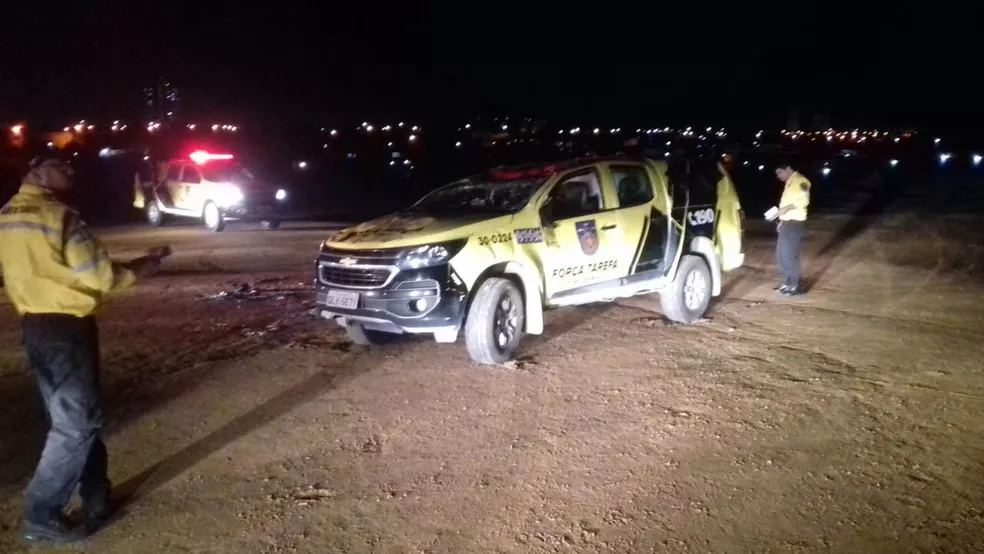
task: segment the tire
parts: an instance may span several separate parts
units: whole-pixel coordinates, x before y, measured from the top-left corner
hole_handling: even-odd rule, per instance
[[[160,227],[163,223],[164,215],[155,199],[149,199],[145,211],[147,222],[151,227]]]
[[[348,323],[345,327],[349,339],[355,344],[364,346],[379,345],[387,343],[391,337],[391,334],[382,331],[367,329],[360,323]]]
[[[209,202],[204,206],[203,211],[202,220],[207,229],[213,232],[220,232],[226,227],[226,221],[218,207],[214,202]]]
[[[268,230],[275,230],[280,227],[281,221],[279,220],[266,220],[261,223],[264,228]]]
[[[674,322],[688,324],[694,323],[704,315],[709,305],[712,291],[712,284],[710,271],[706,262],[702,257],[693,255],[685,255],[681,259],[674,279],[665,290],[660,292],[660,300],[663,313],[669,319]]]
[[[495,365],[504,363],[513,357],[523,334],[525,309],[522,294],[516,285],[508,279],[493,277],[483,282],[475,294],[468,311],[465,327],[465,338],[466,346],[472,360],[480,364]]]

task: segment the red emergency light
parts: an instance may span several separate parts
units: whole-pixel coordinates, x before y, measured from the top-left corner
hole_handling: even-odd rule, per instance
[[[216,160],[228,160],[233,159],[233,154],[217,154],[208,152],[204,150],[196,150],[189,155],[189,158],[198,165],[203,165],[209,161]]]

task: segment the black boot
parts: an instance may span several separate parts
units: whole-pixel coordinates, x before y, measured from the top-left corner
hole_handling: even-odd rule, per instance
[[[117,512],[117,507],[113,501],[110,489],[108,486],[91,495],[91,497],[83,500],[84,524],[86,532],[91,535],[99,531],[103,528],[113,519]]]
[[[21,540],[27,544],[48,545],[55,546],[71,544],[81,541],[86,538],[86,533],[84,528],[72,525],[65,517],[41,523],[26,519],[22,521],[21,532]]]

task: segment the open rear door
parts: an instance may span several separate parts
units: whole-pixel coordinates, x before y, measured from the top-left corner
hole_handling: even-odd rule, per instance
[[[722,176],[717,185],[716,219],[715,236],[715,246],[719,254],[723,271],[729,271],[743,265],[744,257],[742,250],[742,234],[744,214],[734,184],[725,168],[719,164],[719,170]]]

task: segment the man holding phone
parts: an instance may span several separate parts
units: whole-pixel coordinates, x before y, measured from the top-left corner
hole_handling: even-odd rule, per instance
[[[160,251],[126,264],[115,263],[75,212],[60,200],[73,188],[72,170],[68,164],[54,157],[35,159],[17,194],[0,211],[0,264],[6,291],[22,319],[23,343],[44,404],[48,435],[38,466],[27,490],[25,512],[21,530],[22,539],[31,543],[66,544],[80,540],[104,526],[111,514],[106,448],[100,436],[101,423],[98,332],[94,316],[106,294],[130,287],[138,277],[151,274],[160,266]],[[74,527],[62,513],[77,486],[82,500],[85,520],[82,527]]]

